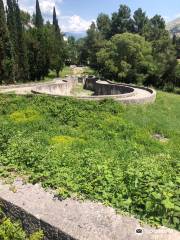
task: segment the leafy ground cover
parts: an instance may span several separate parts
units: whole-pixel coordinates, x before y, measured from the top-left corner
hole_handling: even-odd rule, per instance
[[[0,210],[0,239],[3,240],[42,240],[43,238],[43,232],[41,231],[36,232],[31,235],[32,236],[26,236],[28,235],[24,232],[20,223],[11,221],[10,219],[5,217],[4,213]]]
[[[180,95],[159,92],[156,103],[151,105],[137,106],[124,106],[111,100],[106,100],[99,102],[80,101],[69,98],[56,98],[44,96],[28,96],[0,95],[0,176],[4,178],[14,175],[29,176],[27,180],[34,183],[41,182],[44,187],[50,187],[57,190],[60,198],[75,197],[99,201],[118,210],[127,212],[144,221],[167,226],[180,230],[180,155]],[[161,141],[156,135],[160,136],[168,141]]]

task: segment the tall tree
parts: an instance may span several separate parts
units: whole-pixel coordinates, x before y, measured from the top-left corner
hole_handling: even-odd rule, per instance
[[[157,70],[154,75],[149,81],[150,84],[155,85],[158,87],[161,87],[166,85],[170,82],[174,82],[175,76],[175,69],[177,64],[175,48],[172,43],[172,39],[170,37],[169,33],[166,29],[166,25],[164,20],[160,15],[156,15],[148,21],[144,28],[143,33],[143,34],[148,41],[152,43],[154,61],[156,62]]]
[[[36,0],[36,12],[34,16],[34,23],[36,27],[29,30],[26,37],[29,51],[28,55],[30,68],[31,69],[30,73],[33,80],[39,80],[44,79],[44,77],[48,74],[49,68],[49,60],[48,51],[47,36],[43,22],[43,18],[41,12],[40,6],[38,0]]]
[[[18,3],[16,0],[7,0],[7,19],[8,27],[12,41],[15,55],[16,67],[16,80],[27,81],[29,78],[29,72],[27,54],[24,37],[24,32],[23,26],[21,20],[21,15]]]
[[[31,15],[29,13],[22,10],[20,10],[21,20],[22,24],[25,29],[29,28],[29,27],[31,24]]]
[[[30,79],[33,80],[40,80],[44,78],[48,73],[49,69],[49,61],[48,50],[49,52],[47,41],[47,36],[44,27],[42,29],[32,28],[30,28],[26,34],[26,40],[28,51],[28,57],[30,69]]]
[[[158,40],[164,36],[169,37],[169,33],[166,29],[166,26],[165,21],[160,15],[156,15],[148,21],[147,22],[144,27],[143,32],[143,34],[148,41],[154,41]]]
[[[74,37],[73,36],[69,36],[71,37],[68,37],[68,41],[66,42],[67,58],[69,62],[69,64],[73,65],[77,64],[78,59],[77,44],[77,43]]]
[[[88,64],[88,50],[86,46],[86,38],[82,38],[78,39],[76,43],[78,56],[77,55],[78,59],[76,60],[78,60],[78,64],[87,66]]]
[[[135,11],[133,16],[134,20],[135,28],[136,32],[140,34],[141,36],[143,32],[143,30],[144,28],[148,20],[148,19],[145,12],[144,13],[140,7],[139,9],[138,9]]]
[[[43,25],[43,19],[40,8],[39,1],[40,0],[36,0],[36,10],[35,21],[35,25],[37,28],[41,28]]]
[[[125,5],[120,5],[118,12],[114,12],[112,15],[111,33],[111,37],[112,36],[116,34],[128,32],[134,32],[134,27],[133,20],[131,18],[131,11],[129,7]]]
[[[17,39],[17,31],[16,24],[15,7],[15,0],[7,0],[7,22],[8,28],[10,35],[10,37],[12,41],[13,47],[15,48],[15,52],[16,52],[16,48],[18,40]]]
[[[55,8],[54,6],[53,13],[53,30],[51,42],[52,43],[51,45],[50,62],[51,68],[56,71],[57,78],[58,76],[59,78],[59,73],[62,68],[63,68],[64,64],[65,53],[64,52],[64,43],[63,34],[62,34],[59,26]]]
[[[56,33],[60,35],[60,30],[59,26],[56,12],[56,8],[54,6],[53,11],[53,25],[55,29]]]
[[[18,78],[21,80],[26,81],[28,81],[29,77],[29,68],[28,64],[27,51],[25,43],[24,34],[24,30],[21,19],[21,14],[20,9],[18,3],[19,2],[15,2],[15,13],[16,25],[17,41],[17,45],[18,63],[18,70],[19,74]]]
[[[107,14],[104,14],[102,13],[98,16],[97,21],[97,27],[98,29],[101,33],[103,37],[103,38],[108,39],[109,39],[110,35],[111,27],[111,20]]]
[[[92,22],[92,23],[88,31],[87,30],[87,35],[85,45],[88,50],[88,62],[90,65],[91,66],[97,69],[98,69],[99,66],[97,60],[96,54],[104,44],[104,43],[103,39],[94,22]]]
[[[14,73],[14,62],[12,45],[11,43],[9,34],[6,22],[4,7],[3,1],[1,0],[0,1],[0,83],[10,83],[14,82],[15,78]]]

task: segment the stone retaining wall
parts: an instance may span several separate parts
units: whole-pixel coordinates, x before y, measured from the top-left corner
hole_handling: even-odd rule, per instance
[[[138,220],[132,217],[128,217],[117,214],[114,209],[101,205],[103,204],[87,201],[79,201],[72,199],[67,199],[60,202],[51,192],[45,192],[43,188],[39,185],[24,184],[19,178],[12,184],[17,191],[13,193],[10,189],[10,185],[5,185],[0,181],[0,205],[8,217],[22,222],[23,227],[28,233],[32,233],[37,230],[42,229],[45,236],[44,240],[141,240],[180,240],[180,233],[174,230],[163,227],[159,229],[153,228],[146,225],[142,226]],[[139,228],[141,231],[136,232]]]
[[[70,80],[66,79],[68,80],[63,80],[58,83],[49,84],[43,85],[37,87],[32,90],[33,93],[45,94],[56,95],[69,96],[72,89],[77,83],[77,79],[72,79]]]

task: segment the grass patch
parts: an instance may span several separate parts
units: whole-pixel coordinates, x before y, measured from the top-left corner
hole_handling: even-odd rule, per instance
[[[61,72],[60,71],[60,76],[61,78],[65,78],[65,76],[70,75],[68,76],[72,75],[72,70],[69,66],[65,66]]]
[[[29,176],[29,181],[33,183],[41,182],[44,187],[49,187],[56,189],[61,198],[72,196],[98,201],[113,207],[118,210],[127,212],[145,221],[170,227],[180,230],[180,192],[179,188],[180,180],[180,96],[173,94],[159,92],[156,103],[151,105],[135,106],[124,106],[111,100],[106,100],[98,102],[80,101],[70,98],[56,98],[49,96],[28,96],[0,95],[0,176],[5,177],[10,176],[12,172]],[[154,134],[160,134],[169,140],[162,142],[155,138]]]

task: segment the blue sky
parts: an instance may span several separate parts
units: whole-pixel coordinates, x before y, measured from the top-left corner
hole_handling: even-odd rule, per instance
[[[180,16],[180,0],[123,0],[125,1],[119,0],[39,0],[44,17],[47,19],[51,18],[53,5],[56,5],[59,21],[59,23],[63,31],[80,32],[85,31],[93,20],[97,18],[98,14],[102,12],[110,14],[118,9],[120,4],[127,4],[133,11],[140,7],[145,11],[146,11],[147,15],[151,17],[157,13],[161,15],[168,21]],[[23,9],[32,13],[34,10],[35,0],[19,0],[20,5]]]

